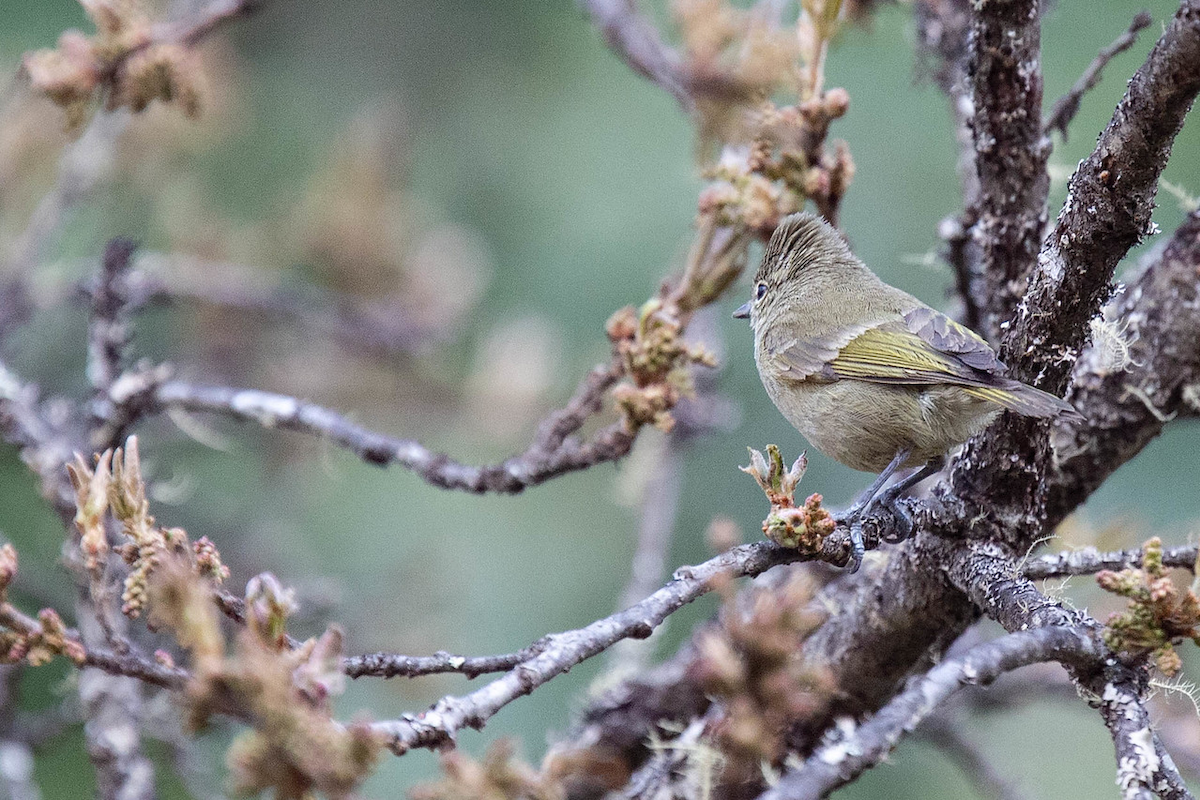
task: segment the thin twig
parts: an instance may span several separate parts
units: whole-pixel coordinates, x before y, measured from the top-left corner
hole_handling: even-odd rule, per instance
[[[91,442],[98,451],[118,446],[133,415],[123,412],[126,397],[119,401],[114,396],[114,386],[122,376],[126,367],[131,323],[126,283],[129,274],[132,256],[136,246],[131,240],[116,238],[108,242],[101,263],[101,267],[92,296],[91,315],[88,334],[88,359],[87,374],[93,389],[91,408],[92,425]]]
[[[665,43],[651,21],[638,11],[636,0],[579,0],[581,6],[604,37],[609,47],[632,70],[667,91],[679,104],[685,112],[693,112],[697,97],[707,96],[725,99],[747,98],[753,88],[727,75],[711,74],[692,76],[679,54]]]
[[[979,795],[1000,800],[1025,800],[1028,796],[1019,789],[1017,783],[993,764],[981,747],[967,737],[960,724],[942,714],[934,714],[923,722],[914,735],[937,747],[954,762],[975,787]]]
[[[411,354],[448,335],[445,327],[423,325],[412,320],[408,309],[386,301],[363,305],[350,299],[310,288],[301,293],[280,288],[213,284],[213,274],[232,277],[249,269],[179,255],[143,254],[136,259],[137,271],[130,276],[130,303],[132,307],[169,304],[201,304],[272,318],[294,321],[335,342],[345,350],[378,358],[388,358]],[[163,270],[169,264],[179,264],[179,280],[163,278],[146,270]]]
[[[605,391],[619,379],[619,368],[614,364],[594,368],[565,407],[553,413],[540,426],[528,450],[495,466],[474,466],[462,464],[428,449],[414,440],[393,438],[355,424],[334,411],[289,396],[249,389],[197,386],[173,380],[153,388],[148,399],[149,411],[180,410],[221,414],[267,427],[294,430],[322,437],[357,454],[363,461],[380,466],[397,465],[413,471],[435,486],[475,493],[516,493],[564,474],[622,458],[628,453],[636,436],[620,421],[598,430],[587,442],[572,437],[601,406]]]
[[[1151,24],[1152,18],[1148,12],[1143,11],[1135,15],[1127,30],[1107,47],[1101,50],[1069,91],[1055,102],[1043,123],[1043,128],[1047,134],[1055,130],[1060,132],[1065,142],[1067,140],[1069,124],[1077,112],[1083,95],[1099,83],[1104,67],[1117,55],[1127,50],[1136,42],[1137,34]]]
[[[1121,570],[1141,566],[1145,552],[1140,548],[1118,551],[1102,552],[1093,547],[1088,548],[1041,556],[1026,562],[1022,570],[1025,577],[1036,580],[1064,576],[1094,574],[1102,570]],[[1163,549],[1163,563],[1167,566],[1195,570],[1198,552],[1198,545],[1186,545]]]
[[[371,676],[388,678],[399,677],[413,677],[443,673],[459,673],[471,679],[482,674],[508,671],[542,653],[551,642],[547,637],[517,652],[500,655],[470,657],[438,652],[430,656],[410,656],[384,652],[348,657],[343,660],[343,672],[351,678]]]
[[[423,713],[373,724],[374,730],[388,739],[388,745],[397,755],[419,747],[437,747],[454,740],[463,727],[480,728],[505,705],[628,637],[646,637],[673,612],[711,590],[718,579],[726,577],[753,576],[780,564],[815,558],[846,558],[841,543],[833,544],[831,536],[822,554],[809,556],[766,543],[739,546],[698,566],[680,568],[671,582],[638,604],[580,629],[547,636],[544,651],[468,696],[444,697]]]
[[[119,653],[96,648],[87,650],[85,664],[111,675],[135,678],[148,684],[171,690],[181,690],[192,675],[187,670],[177,667],[169,667],[131,652]]]

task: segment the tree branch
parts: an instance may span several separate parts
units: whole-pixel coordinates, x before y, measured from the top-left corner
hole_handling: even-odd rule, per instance
[[[1017,563],[1000,547],[979,543],[960,550],[956,559],[948,565],[948,573],[957,586],[993,619],[1013,634],[1033,630],[1088,630],[1101,651],[1091,662],[1065,662],[1082,692],[1098,699],[1101,714],[1113,738],[1117,756],[1118,782],[1126,798],[1148,798],[1153,794],[1174,798],[1191,798],[1173,763],[1150,727],[1148,713],[1145,707],[1146,676],[1144,668],[1128,665],[1100,643],[1101,625],[1086,613],[1066,608],[1039,592],[1027,578],[1017,577]]]
[[[1069,124],[1079,109],[1082,96],[1096,86],[1100,81],[1103,69],[1114,57],[1127,50],[1136,42],[1137,34],[1151,24],[1152,18],[1148,12],[1142,11],[1135,16],[1125,32],[1099,53],[1068,92],[1057,100],[1053,105],[1043,124],[1046,134],[1058,130],[1066,142]]]
[[[761,795],[759,800],[816,800],[854,779],[864,771],[878,764],[891,752],[905,734],[912,731],[947,699],[965,686],[989,683],[1002,674],[1032,663],[1055,661],[1090,666],[1107,652],[1093,631],[1082,628],[1057,626],[1013,633],[973,648],[963,656],[945,661],[900,693],[871,718],[842,740],[820,748],[799,767],[785,775],[776,786]]]
[[[634,0],[580,0],[580,5],[590,17],[593,25],[600,31],[611,50],[633,71],[667,91],[687,113],[694,109],[694,101],[683,72],[682,62],[678,54],[664,43],[654,25],[639,12]]]
[[[1055,465],[1051,472],[1047,503],[1048,525],[1055,525],[1099,487],[1118,467],[1131,459],[1162,431],[1168,419],[1200,414],[1200,354],[1194,345],[1200,338],[1200,288],[1195,277],[1200,266],[1200,213],[1193,213],[1185,220],[1158,257],[1109,304],[1094,341],[1077,359],[1071,377],[1072,389],[1069,398],[1086,419],[1086,423],[1059,427],[1054,431]]]
[[[926,719],[914,732],[917,737],[937,747],[954,762],[975,787],[979,795],[1000,800],[1026,800],[1027,795],[1019,790],[1010,776],[1003,774],[989,759],[980,747],[966,737],[960,725],[940,714],[934,714]]]
[[[1038,0],[996,0],[976,5],[971,28],[971,65],[975,162],[979,180],[978,214],[970,235],[979,249],[980,267],[986,278],[987,300],[984,328],[991,339],[999,340],[1002,323],[1011,320],[1025,279],[1035,262],[1045,223],[1049,179],[1046,166],[1050,148],[1041,126],[1042,84],[1040,53],[1040,17]]]
[[[1021,571],[1025,577],[1033,580],[1074,575],[1091,575],[1103,570],[1117,571],[1142,566],[1144,553],[1141,548],[1111,552],[1101,552],[1092,547],[1038,557],[1025,563]],[[1198,552],[1198,545],[1185,545],[1163,549],[1163,563],[1167,566],[1195,571]]]
[[[353,452],[365,461],[382,467],[394,464],[413,471],[435,486],[477,493],[517,493],[561,475],[620,458],[629,452],[635,437],[621,421],[597,431],[586,443],[570,437],[600,408],[605,393],[621,375],[616,363],[594,368],[565,407],[549,416],[540,426],[532,444],[525,452],[494,466],[473,466],[462,464],[429,450],[416,441],[390,437],[359,426],[334,411],[287,396],[255,390],[196,386],[174,380],[152,388],[146,403],[148,412],[175,409],[221,414],[267,427],[299,431],[324,438]]]
[[[638,604],[580,629],[547,636],[542,652],[517,666],[510,672],[469,695],[443,698],[422,714],[373,724],[373,730],[387,738],[389,748],[400,755],[415,747],[436,747],[453,742],[458,731],[465,727],[480,728],[501,708],[625,638],[645,638],[670,614],[711,590],[716,582],[729,577],[754,576],[774,566],[814,557],[764,542],[736,547],[698,566],[681,568],[669,583]],[[834,545],[828,543],[820,558],[846,557],[840,543]]]
[[[1078,167],[1069,184],[1067,201],[1038,257],[1038,269],[1032,277],[1003,350],[1019,378],[1038,378],[1041,387],[1057,393],[1066,387],[1072,361],[1088,334],[1088,324],[1110,293],[1110,282],[1116,265],[1141,237],[1152,232],[1151,215],[1159,177],[1167,162],[1175,138],[1200,88],[1200,14],[1200,0],[1185,0],[1143,64],[1136,72],[1092,154]]]
[[[438,652],[430,656],[410,656],[384,652],[348,657],[343,660],[343,672],[351,678],[372,676],[385,678],[402,677],[414,677],[443,673],[460,673],[471,679],[483,674],[511,670],[543,652],[551,642],[548,636],[528,647],[510,654],[469,657]]]

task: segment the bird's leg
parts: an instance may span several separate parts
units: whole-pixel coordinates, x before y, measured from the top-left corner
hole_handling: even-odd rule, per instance
[[[881,489],[907,459],[911,454],[911,448],[904,448],[899,451],[888,465],[843,515],[843,521],[848,522],[850,528],[851,550],[851,573],[856,572],[859,568],[866,550],[863,535],[862,517],[871,506]]]
[[[914,525],[913,519],[906,509],[896,502],[904,493],[924,480],[940,471],[947,464],[945,455],[933,458],[917,471],[890,487],[880,495],[876,504],[889,510],[899,521],[903,531],[899,536],[891,537],[890,541],[900,541],[911,535]]]

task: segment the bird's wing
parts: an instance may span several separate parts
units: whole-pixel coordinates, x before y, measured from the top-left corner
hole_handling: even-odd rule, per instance
[[[909,312],[901,319],[847,332],[835,337],[791,341],[775,355],[786,367],[786,376],[795,379],[814,377],[828,380],[853,379],[879,383],[919,385],[946,384],[981,387],[993,385],[1006,368],[985,341],[973,332],[932,309],[921,307]]]
[[[863,325],[853,327],[822,336],[805,338],[774,336],[769,331],[764,342],[766,357],[772,361],[778,374],[782,377],[799,381],[816,377],[832,380],[837,377],[826,374],[828,365],[848,343],[864,333],[871,326]]]

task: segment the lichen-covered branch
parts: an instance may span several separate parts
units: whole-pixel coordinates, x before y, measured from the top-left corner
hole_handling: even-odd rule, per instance
[[[996,0],[974,5],[971,30],[972,125],[979,187],[976,219],[970,235],[977,246],[988,292],[984,328],[991,339],[999,339],[1001,324],[1011,319],[1027,275],[1033,269],[1045,222],[1049,180],[1046,164],[1050,148],[1041,126],[1042,84],[1040,41],[1040,5],[1038,0]]]
[[[732,577],[756,575],[774,566],[798,560],[802,557],[799,553],[766,543],[738,546],[700,565],[681,568],[669,583],[638,604],[580,629],[548,636],[541,652],[516,666],[512,671],[469,695],[442,698],[427,711],[395,720],[375,723],[373,729],[388,739],[388,745],[397,755],[416,747],[436,747],[453,741],[458,731],[466,727],[480,728],[501,708],[625,638],[647,637],[670,614],[714,588],[714,582]],[[845,557],[838,551],[827,555]]]
[[[1057,429],[1054,433],[1056,455],[1046,502],[1049,525],[1055,525],[1100,486],[1118,467],[1131,459],[1162,431],[1169,420],[1200,415],[1200,354],[1194,344],[1200,339],[1200,289],[1196,277],[1200,262],[1200,212],[1188,216],[1160,254],[1113,299],[1094,328],[1092,344],[1082,352],[1072,371],[1070,400],[1086,419],[1086,423]]]
[[[1065,388],[1074,358],[1089,335],[1088,325],[1110,293],[1110,282],[1116,265],[1133,245],[1152,232],[1151,214],[1159,180],[1177,135],[1200,89],[1200,73],[1193,66],[1200,61],[1200,0],[1184,0],[1141,67],[1136,72],[1095,148],[1071,178],[1062,212],[1038,255],[1038,269],[1031,279],[1003,349],[1019,376],[1038,379],[1042,387],[1055,392]]]
[[[872,717],[844,738],[822,747],[761,796],[760,800],[817,800],[882,761],[902,739],[951,696],[965,686],[989,683],[1002,674],[1032,663],[1051,661],[1090,665],[1103,657],[1105,650],[1093,631],[1082,628],[1058,626],[1013,633],[973,648],[965,655],[944,661],[891,700]]]
[[[1042,556],[1028,560],[1022,565],[1021,573],[1024,577],[1034,580],[1074,575],[1090,575],[1105,570],[1119,570],[1142,566],[1145,551],[1141,548],[1103,553],[1092,546],[1080,549]],[[1195,545],[1182,545],[1164,549],[1162,556],[1163,563],[1167,566],[1195,571],[1199,548]]]

